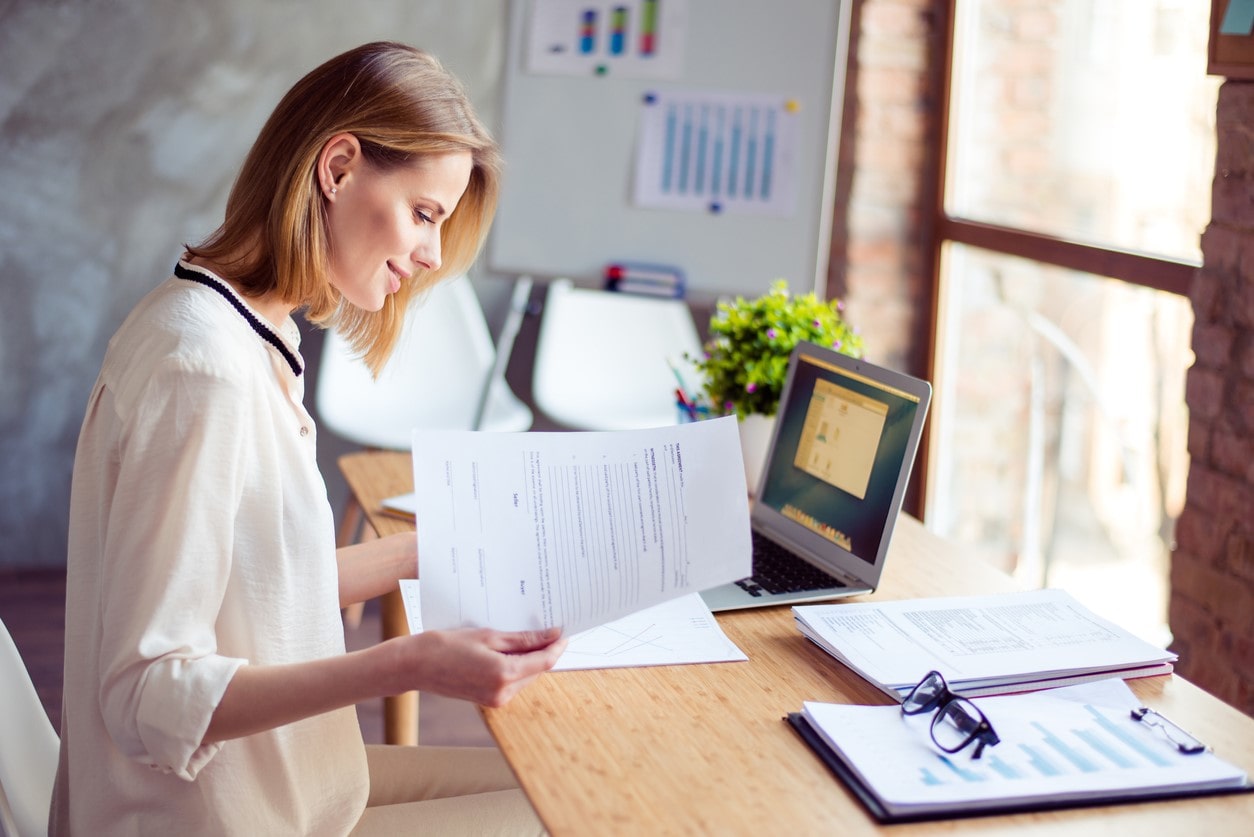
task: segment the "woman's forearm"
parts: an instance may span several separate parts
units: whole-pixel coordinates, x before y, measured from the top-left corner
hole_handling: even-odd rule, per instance
[[[340,606],[343,607],[370,599],[397,589],[398,579],[417,577],[417,539],[413,533],[402,533],[338,549]]]

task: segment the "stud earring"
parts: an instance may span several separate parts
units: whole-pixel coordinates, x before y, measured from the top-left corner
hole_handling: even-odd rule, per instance
[[[332,186],[330,189],[330,193],[334,195],[338,191],[336,187]]]

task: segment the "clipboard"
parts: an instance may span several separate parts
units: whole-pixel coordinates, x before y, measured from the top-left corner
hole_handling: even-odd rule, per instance
[[[1109,806],[1115,804],[1246,793],[1254,790],[1248,783],[1232,787],[1208,789],[1148,789],[1142,788],[1112,792],[1106,795],[1082,799],[1068,798],[1059,799],[1048,795],[986,803],[977,808],[946,806],[935,808],[919,808],[905,812],[894,810],[854,771],[837,750],[828,744],[801,712],[787,714],[783,719],[861,803],[876,821],[882,824],[894,824],[971,818],[1029,812]]]

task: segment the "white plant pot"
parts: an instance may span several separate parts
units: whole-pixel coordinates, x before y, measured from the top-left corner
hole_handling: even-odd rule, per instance
[[[738,421],[738,425],[745,471],[747,492],[751,495],[756,493],[768,448],[774,429],[776,416],[769,417],[759,414],[752,414]]]

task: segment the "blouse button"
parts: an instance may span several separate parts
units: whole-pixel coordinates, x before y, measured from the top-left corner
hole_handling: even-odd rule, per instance
[[[308,435],[309,431],[308,426],[302,426],[300,429],[300,436],[304,437]]]

